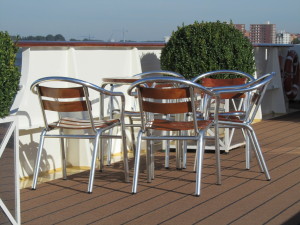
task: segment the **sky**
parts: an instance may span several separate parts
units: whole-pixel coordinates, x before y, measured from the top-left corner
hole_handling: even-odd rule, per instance
[[[71,37],[80,40],[87,38],[93,40],[101,40],[108,41],[112,39],[118,41],[123,39],[137,41],[163,41],[164,37],[172,35],[172,31],[176,31],[178,26],[187,25],[197,21],[221,21],[227,22],[231,20],[236,24],[245,24],[247,30],[251,24],[263,24],[268,21],[272,24],[276,24],[277,31],[285,30],[290,33],[300,33],[300,0],[146,0],[46,0],[0,0],[0,31],[8,31],[10,35],[19,35],[22,37],[31,35],[35,36],[40,35],[45,36],[49,34],[55,35],[62,34],[68,41]]]

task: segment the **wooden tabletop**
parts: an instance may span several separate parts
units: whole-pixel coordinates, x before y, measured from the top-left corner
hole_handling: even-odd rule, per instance
[[[129,84],[134,82],[138,80],[139,79],[141,78],[137,76],[138,77],[108,77],[102,78],[102,82],[105,84]]]

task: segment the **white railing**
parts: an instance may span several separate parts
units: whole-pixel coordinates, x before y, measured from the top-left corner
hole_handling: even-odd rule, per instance
[[[19,178],[19,139],[18,135],[19,131],[17,118],[14,116],[10,116],[0,120],[0,224],[21,224],[20,219],[20,201]]]

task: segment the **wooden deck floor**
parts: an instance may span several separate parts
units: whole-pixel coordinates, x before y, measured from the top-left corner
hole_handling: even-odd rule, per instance
[[[131,183],[123,183],[123,176],[121,164],[116,163],[101,173],[96,171],[94,190],[92,194],[86,194],[88,176],[88,172],[84,172],[70,176],[67,182],[60,179],[38,185],[36,192],[26,188],[21,190],[21,212],[22,224],[150,224],[212,224],[216,225],[229,224],[253,225],[258,224],[300,224],[300,112],[273,119],[260,122],[254,125],[258,137],[265,156],[272,180],[266,182],[264,174],[260,173],[255,158],[252,162],[251,170],[245,170],[244,155],[244,147],[233,150],[228,154],[222,154],[222,185],[215,185],[214,153],[205,153],[202,186],[202,192],[200,197],[193,196],[195,185],[195,175],[192,171],[194,153],[188,152],[188,159],[189,165],[187,169],[180,171],[175,169],[175,159],[173,154],[170,169],[166,170],[163,166],[163,154],[157,154],[156,162],[155,180],[151,183],[146,183],[145,174],[141,172],[137,195],[131,195]]]

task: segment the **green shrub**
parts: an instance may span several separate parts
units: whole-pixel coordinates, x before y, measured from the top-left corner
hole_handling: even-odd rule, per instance
[[[19,70],[17,66],[15,66],[16,55],[18,48],[14,42],[11,39],[8,33],[0,31],[0,119],[8,115],[9,115],[10,109],[13,103],[16,94],[18,90],[19,81],[21,76]]]
[[[161,52],[161,68],[165,70],[170,70],[183,74],[188,80],[198,75],[209,71],[225,69],[230,70],[238,70],[252,74],[255,72],[255,63],[252,43],[238,30],[231,24],[224,23],[219,21],[215,22],[202,22],[200,23],[196,21],[194,24],[178,27],[177,31],[173,32],[168,42]],[[229,76],[219,78],[232,78]]]

